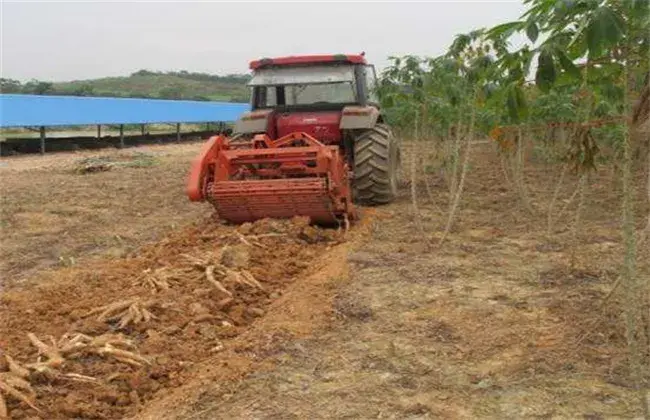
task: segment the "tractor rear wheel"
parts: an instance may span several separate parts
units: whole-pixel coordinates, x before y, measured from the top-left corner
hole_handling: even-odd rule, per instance
[[[389,126],[382,124],[378,124],[374,127],[364,132],[355,139],[354,146],[354,179],[353,188],[355,201],[360,204],[367,205],[378,205],[390,203],[397,197],[399,181],[398,177],[401,163],[401,155],[398,143]]]

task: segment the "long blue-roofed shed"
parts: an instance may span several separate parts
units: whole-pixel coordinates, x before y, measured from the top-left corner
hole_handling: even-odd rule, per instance
[[[40,127],[41,135],[41,151],[45,152],[45,127],[97,125],[99,129],[103,125],[120,125],[120,137],[123,138],[123,124],[151,124],[176,123],[178,136],[180,131],[180,123],[234,122],[243,112],[250,110],[249,104],[224,102],[122,98],[86,97],[11,94],[0,94],[0,128],[19,127]]]

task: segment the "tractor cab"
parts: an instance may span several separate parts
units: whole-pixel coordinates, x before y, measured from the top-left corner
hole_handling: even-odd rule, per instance
[[[252,89],[251,100],[251,112],[244,115],[237,123],[236,132],[251,134],[266,133],[271,139],[280,138],[289,133],[298,131],[308,133],[326,144],[333,144],[341,142],[343,129],[354,128],[354,121],[346,121],[365,114],[376,122],[378,115],[379,103],[375,93],[376,77],[374,66],[367,64],[363,55],[328,55],[326,56],[304,56],[257,60],[250,63],[253,74],[249,84]]]
[[[251,62],[253,75],[249,85],[253,88],[251,105],[253,109],[274,108],[286,111],[306,109],[341,109],[347,105],[378,105],[375,93],[376,78],[374,66],[367,64],[362,55],[357,56],[314,56],[310,61],[308,57],[298,57],[303,60],[277,59],[270,59]]]

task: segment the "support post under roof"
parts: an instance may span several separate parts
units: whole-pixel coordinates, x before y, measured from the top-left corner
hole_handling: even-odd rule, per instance
[[[45,154],[45,147],[46,131],[45,126],[41,126],[40,129],[40,140],[41,146],[40,144],[41,154]]]

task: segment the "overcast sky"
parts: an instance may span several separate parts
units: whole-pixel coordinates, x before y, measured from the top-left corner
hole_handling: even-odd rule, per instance
[[[126,75],[139,69],[160,70],[185,70],[222,74],[247,72],[248,60],[266,56],[313,53],[356,53],[366,50],[367,58],[380,67],[386,65],[388,56],[410,54],[434,56],[444,52],[455,34],[516,19],[524,12],[521,0],[476,0],[470,1],[392,2],[233,2],[33,2],[0,0],[1,14],[1,76],[24,81],[32,78],[55,81]]]

